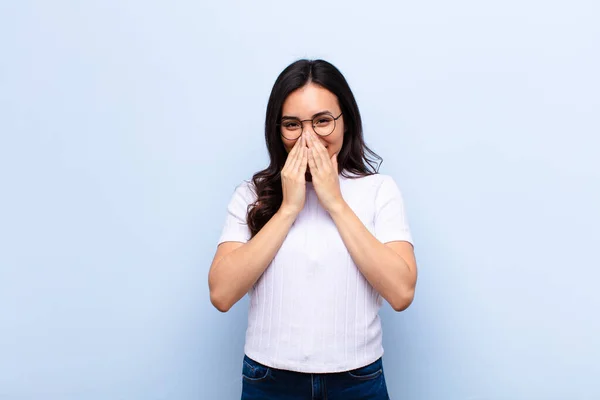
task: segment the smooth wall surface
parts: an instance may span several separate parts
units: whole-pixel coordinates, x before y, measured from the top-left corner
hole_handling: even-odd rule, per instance
[[[265,106],[274,79],[285,66],[300,57],[324,58],[339,66],[353,88],[363,116],[367,143],[385,159],[380,171],[393,175],[403,191],[415,239],[420,272],[416,301],[405,313],[394,313],[387,305],[383,310],[386,373],[392,399],[422,400],[600,400],[600,293],[600,231],[600,96],[600,5],[593,0],[550,1],[299,2],[112,1],[0,1],[0,400],[146,400],[239,399],[247,298],[223,315],[209,305],[207,274],[233,187],[266,165],[263,130]]]

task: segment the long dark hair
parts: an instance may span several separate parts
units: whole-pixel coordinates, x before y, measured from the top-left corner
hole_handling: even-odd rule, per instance
[[[303,59],[295,62],[284,69],[275,82],[267,105],[265,127],[265,139],[270,158],[270,165],[265,169],[254,174],[252,179],[257,195],[256,201],[248,207],[247,221],[252,237],[265,225],[281,206],[283,198],[280,173],[286,161],[287,153],[280,135],[280,131],[277,124],[281,118],[282,106],[289,94],[309,83],[314,83],[332,92],[337,98],[343,114],[345,130],[342,148],[337,156],[339,172],[345,177],[351,178],[376,174],[383,159],[366,146],[363,137],[361,117],[355,98],[345,78],[335,66],[323,60],[309,60]]]

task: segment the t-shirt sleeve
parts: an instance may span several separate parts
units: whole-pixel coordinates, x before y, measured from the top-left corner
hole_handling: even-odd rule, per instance
[[[245,243],[250,240],[251,234],[250,230],[248,226],[246,217],[249,204],[253,203],[256,197],[251,188],[251,183],[245,181],[237,186],[233,194],[227,207],[227,211],[224,225],[222,229],[218,244],[225,242],[240,242]]]
[[[377,191],[375,208],[376,210],[374,228],[375,236],[380,242],[385,243],[393,241],[407,241],[414,245],[406,213],[402,194],[394,179],[390,176],[384,175],[382,182]]]

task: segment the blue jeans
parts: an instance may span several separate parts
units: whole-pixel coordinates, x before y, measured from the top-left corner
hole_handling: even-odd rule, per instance
[[[381,358],[369,365],[348,372],[314,374],[294,372],[267,367],[245,356],[243,362],[242,379],[243,380],[241,400],[268,400],[272,399],[283,400],[389,400]]]

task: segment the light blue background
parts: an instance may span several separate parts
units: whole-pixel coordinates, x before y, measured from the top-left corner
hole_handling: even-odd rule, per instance
[[[285,66],[299,57],[327,58],[347,76],[362,111],[367,143],[385,159],[381,172],[393,175],[403,191],[415,239],[420,272],[416,301],[408,311],[398,314],[383,308],[386,374],[392,399],[427,400],[600,400],[600,233],[600,78],[600,5],[595,1],[513,1],[327,2],[69,1],[1,1],[0,7],[0,400],[89,400],[236,399],[239,395],[247,299],[223,315],[210,306],[206,277],[233,187],[266,164],[263,136],[265,106],[274,79]]]

